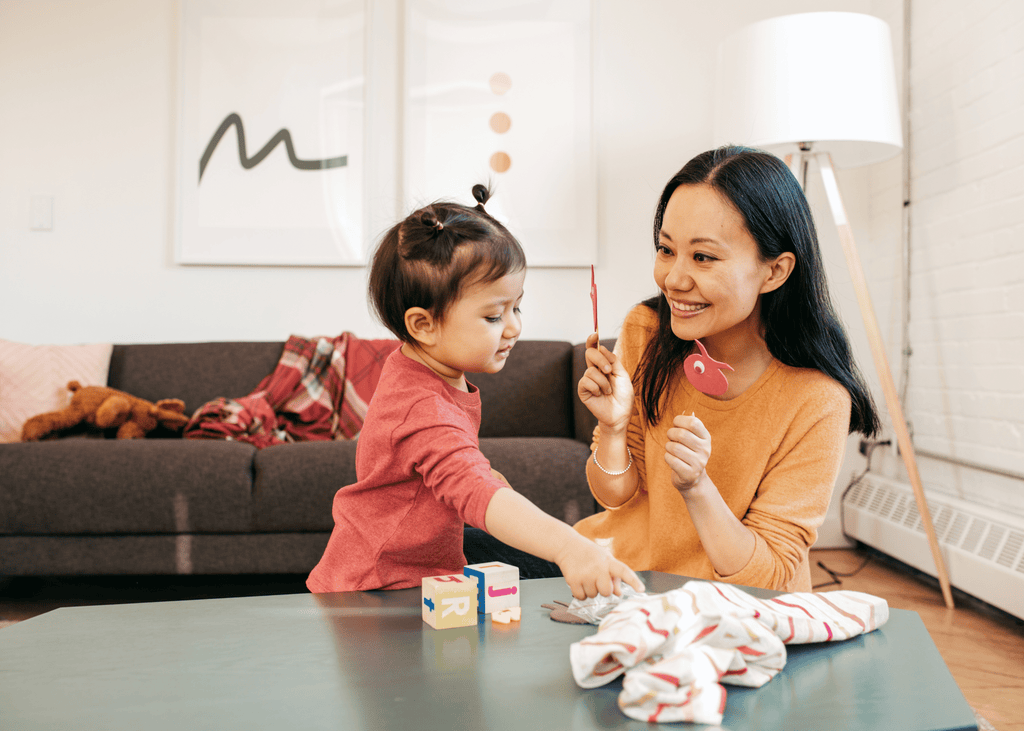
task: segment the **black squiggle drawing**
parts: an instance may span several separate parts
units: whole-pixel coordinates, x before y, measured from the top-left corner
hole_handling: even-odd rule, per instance
[[[199,166],[199,179],[200,183],[208,162],[221,139],[233,124],[236,128],[239,159],[243,168],[248,170],[254,167],[267,157],[276,146],[283,141],[291,166],[301,170],[316,170],[347,166],[347,155],[323,160],[299,160],[295,153],[290,132],[285,127],[280,130],[251,158],[247,157],[243,121],[237,113],[231,113],[222,122],[208,144],[201,158]]]

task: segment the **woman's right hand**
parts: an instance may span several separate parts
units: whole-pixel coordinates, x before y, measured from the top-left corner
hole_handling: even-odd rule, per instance
[[[602,428],[610,428],[614,430],[625,430],[633,411],[634,391],[630,377],[617,356],[599,343],[597,333],[592,333],[587,339],[585,356],[588,367],[578,385],[578,397],[597,419]]]

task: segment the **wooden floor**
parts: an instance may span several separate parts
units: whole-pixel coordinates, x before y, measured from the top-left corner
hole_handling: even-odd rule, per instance
[[[819,591],[842,589],[861,591],[885,598],[891,607],[918,612],[969,704],[997,731],[1024,731],[1024,622],[955,592],[956,610],[946,609],[936,581],[869,549],[812,551],[812,580]],[[57,579],[18,578],[0,586],[0,628],[62,606],[305,592],[302,576],[223,578],[190,577]],[[856,572],[854,576],[840,577],[842,585],[832,584],[830,574],[816,565],[818,561],[837,574]]]
[[[1024,731],[1024,621],[998,611],[954,590],[955,610],[947,609],[936,581],[868,549],[858,550],[812,550],[812,581],[819,591],[842,589],[860,591],[884,598],[892,608],[912,610],[918,613],[969,704],[998,731]],[[819,586],[832,580],[828,573],[816,565],[818,561],[838,574],[854,572],[867,558],[868,563],[852,577],[840,577],[842,585]]]

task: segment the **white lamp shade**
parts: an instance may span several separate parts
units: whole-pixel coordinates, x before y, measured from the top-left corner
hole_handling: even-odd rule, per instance
[[[848,167],[878,162],[897,155],[903,145],[889,25],[874,16],[842,12],[818,12],[777,17],[748,25],[726,38],[719,48],[714,134],[716,145],[736,144],[762,148],[781,156],[798,150],[801,142],[813,143],[813,150],[830,152],[837,167]]]

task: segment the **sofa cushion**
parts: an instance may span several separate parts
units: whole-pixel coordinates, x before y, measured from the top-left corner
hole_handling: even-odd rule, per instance
[[[31,575],[94,575],[98,574],[145,575],[190,574],[308,574],[323,555],[330,532],[275,534],[262,533],[246,534],[63,536],[0,536],[0,576]]]
[[[334,525],[332,513],[333,498],[338,489],[356,481],[355,466],[356,441],[295,442],[259,450],[254,459],[254,489],[253,498],[254,530],[261,531],[331,531]]]
[[[69,439],[0,446],[0,535],[106,534],[119,533],[239,532],[251,530],[250,502],[253,446],[234,442],[167,440],[113,440]]]
[[[191,414],[206,402],[219,397],[235,398],[251,393],[265,376],[273,372],[283,351],[284,342],[222,342],[216,343],[145,344],[115,345],[111,359],[108,385],[141,398],[154,401],[164,398],[180,398],[186,402],[186,414]]]
[[[355,442],[310,442],[271,447],[258,452],[255,458],[254,525],[257,531],[303,531],[332,530],[334,523],[332,513],[333,499],[337,490],[356,481],[354,465]],[[494,469],[502,473],[511,485],[546,512],[571,524],[593,513],[594,507],[585,476],[585,461],[590,453],[587,446],[571,438],[481,438],[481,450]]]
[[[563,439],[518,437],[497,439],[481,439],[481,450],[490,462],[492,467],[503,475],[511,486],[547,513],[570,524],[593,514],[595,505],[586,480],[585,464],[590,452],[589,447],[574,439]]]
[[[569,342],[551,341],[524,341],[515,346],[504,368],[496,374],[467,374],[468,380],[480,389],[482,408],[481,438],[500,437],[573,437],[572,395],[575,389],[570,387],[572,360],[572,346]]]

